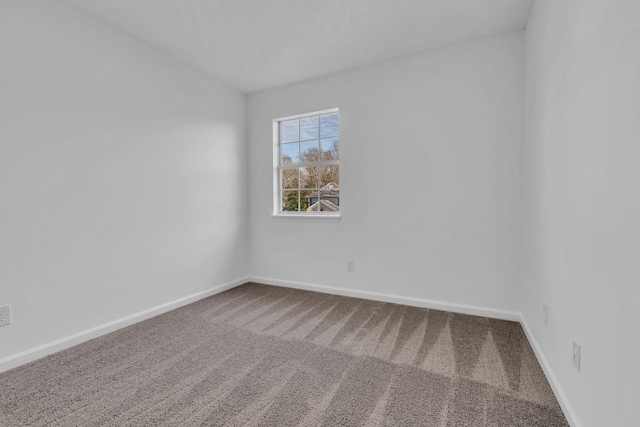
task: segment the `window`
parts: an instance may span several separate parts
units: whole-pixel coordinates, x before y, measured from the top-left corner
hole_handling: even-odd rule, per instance
[[[328,110],[274,120],[274,177],[276,193],[274,202],[276,215],[315,216],[319,215],[338,216],[340,209],[339,146],[339,113],[337,109]]]

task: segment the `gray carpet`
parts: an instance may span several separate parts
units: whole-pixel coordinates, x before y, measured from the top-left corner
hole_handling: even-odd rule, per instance
[[[0,374],[0,426],[122,426],[242,426],[319,426],[568,426],[519,324],[512,322],[255,284],[247,284]]]

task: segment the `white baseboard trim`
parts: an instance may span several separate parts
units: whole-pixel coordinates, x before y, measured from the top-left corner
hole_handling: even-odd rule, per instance
[[[582,424],[562,387],[549,362],[532,332],[524,316],[521,313],[520,318],[520,323],[541,367],[567,420],[572,427],[582,427]]]
[[[254,276],[250,276],[249,281],[264,284],[319,292],[359,298],[377,301],[400,304],[417,307],[434,309],[459,313],[520,322],[521,317],[519,312],[490,308],[454,303],[443,302],[412,297],[401,296],[384,293],[350,289],[337,287],[283,280]]]
[[[24,364],[106,334],[161,314],[241,285],[249,281],[249,277],[243,277],[179,299],[118,319],[84,331],[14,354],[0,359],[0,373]]]

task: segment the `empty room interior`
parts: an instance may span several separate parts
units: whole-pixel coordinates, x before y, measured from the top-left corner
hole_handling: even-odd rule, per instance
[[[640,390],[640,1],[630,0],[0,0],[0,426],[192,426],[639,426]]]

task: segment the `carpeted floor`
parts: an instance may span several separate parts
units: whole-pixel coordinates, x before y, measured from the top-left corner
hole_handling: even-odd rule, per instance
[[[247,284],[0,374],[0,426],[92,426],[96,425],[201,426],[290,426],[294,425],[371,426],[568,426],[519,324],[512,322],[256,284]]]

